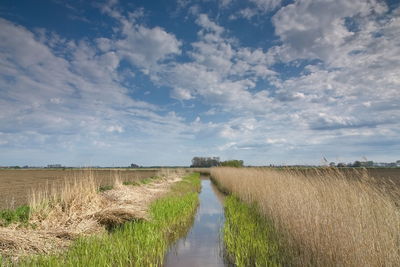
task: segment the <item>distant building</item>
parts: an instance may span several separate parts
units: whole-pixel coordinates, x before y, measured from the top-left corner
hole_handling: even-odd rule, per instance
[[[47,168],[62,168],[62,165],[60,164],[51,164],[47,165]]]

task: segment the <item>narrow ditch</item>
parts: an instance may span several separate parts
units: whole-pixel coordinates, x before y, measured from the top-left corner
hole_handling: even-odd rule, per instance
[[[164,267],[170,267],[189,266],[193,267],[198,266],[229,266],[224,257],[224,247],[222,239],[221,232],[225,219],[223,205],[224,197],[210,180],[208,176],[201,176],[201,184],[202,188],[199,197],[200,203],[192,227],[186,236],[180,239],[172,245],[165,258]]]

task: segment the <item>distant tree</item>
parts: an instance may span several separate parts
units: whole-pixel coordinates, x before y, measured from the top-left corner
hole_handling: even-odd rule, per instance
[[[132,168],[140,168],[140,166],[136,164],[133,164],[133,163],[129,166]]]
[[[227,160],[229,161],[225,161],[221,162],[221,166],[237,167],[243,167],[244,162],[242,161],[244,160]]]
[[[210,167],[219,166],[220,162],[220,158],[218,157],[195,157],[192,159],[192,163],[191,167]]]
[[[352,165],[352,167],[361,167],[362,165],[363,164],[359,161],[355,161]]]
[[[362,162],[362,166],[367,167],[371,167],[375,164],[374,163],[373,161],[365,161],[367,162]]]
[[[335,167],[336,165],[336,163],[334,162],[330,162],[329,165],[331,167]]]
[[[342,167],[346,167],[346,164],[344,163],[339,163],[338,162],[337,167],[341,168]]]

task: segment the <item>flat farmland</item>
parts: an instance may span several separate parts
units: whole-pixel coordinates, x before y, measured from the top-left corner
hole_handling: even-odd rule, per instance
[[[29,204],[29,199],[33,192],[47,191],[48,192],[56,190],[61,187],[66,183],[73,183],[90,175],[95,179],[99,186],[112,185],[117,176],[122,182],[128,181],[131,182],[156,175],[157,169],[134,170],[128,169],[94,169],[90,170],[84,169],[6,169],[0,169],[0,209],[9,208],[14,208],[21,205]]]
[[[393,195],[395,202],[400,204],[400,168],[337,168],[335,170],[341,173],[348,179],[359,179],[363,180],[367,179],[368,182],[374,185],[384,191],[389,195]],[[295,169],[298,171],[305,174],[309,177],[317,177],[322,176],[324,177],[333,170],[329,168],[306,168],[304,169]]]
[[[336,168],[335,170],[342,173],[348,177],[357,178],[357,177],[362,179],[363,175],[374,179],[376,183],[380,184],[384,184],[395,185],[400,186],[400,168],[341,168]],[[331,172],[332,168],[287,168],[309,175],[314,175],[327,173]],[[278,169],[276,170],[286,170],[284,169]]]
[[[389,179],[395,183],[399,185],[400,185],[400,168],[369,168],[368,170],[367,168],[368,174],[377,179]]]

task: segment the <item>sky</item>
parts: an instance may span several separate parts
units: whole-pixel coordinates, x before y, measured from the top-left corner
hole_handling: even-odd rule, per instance
[[[400,2],[395,0],[195,0],[130,1],[38,0],[2,0],[0,4],[0,166],[11,165],[40,166],[57,163],[68,166],[126,166],[132,163],[143,165],[190,165],[193,156],[219,156],[222,160],[241,159],[248,165],[291,164],[321,164],[323,158],[336,162],[348,162],[364,159],[389,162],[400,160]]]

